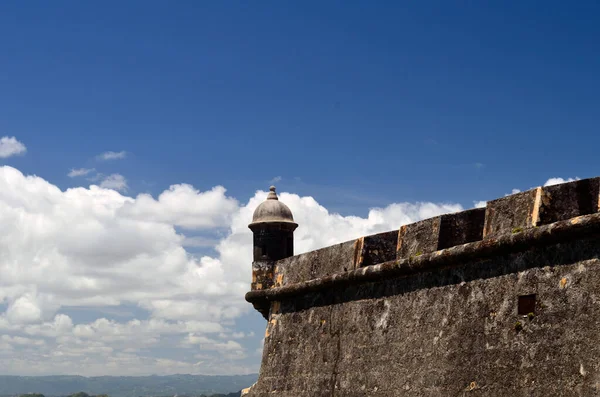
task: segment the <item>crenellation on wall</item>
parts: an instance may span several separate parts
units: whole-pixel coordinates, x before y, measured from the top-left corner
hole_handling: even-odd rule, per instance
[[[442,215],[440,225],[437,249],[438,250],[482,240],[485,221],[486,208],[477,208],[455,213]]]
[[[483,238],[483,231],[485,220],[486,208],[476,208],[470,210],[438,216],[414,223],[402,226],[399,231],[396,257],[399,259],[428,254],[443,249],[480,240]]]
[[[274,263],[274,269],[261,268],[257,275],[261,276],[260,284],[265,288],[279,287],[325,277],[395,260],[418,257],[454,247],[483,240],[496,239],[501,236],[515,234],[531,228],[597,212],[600,205],[600,178],[591,178],[558,185],[537,188],[489,201],[485,208],[479,208],[438,216],[402,226],[397,230],[375,234],[279,260]],[[270,274],[273,278],[272,283],[264,278]]]
[[[567,183],[544,187],[542,189],[541,203],[539,224],[547,224],[562,220],[573,218],[578,216],[591,214],[599,211],[600,178],[590,178]]]
[[[511,233],[517,232],[537,225],[539,217],[539,211],[541,199],[542,188],[536,188],[531,190],[511,195],[488,202],[486,208],[485,222],[483,236],[485,238]]]
[[[580,239],[597,238],[600,234],[600,212],[523,230],[516,233],[506,234],[496,237],[452,247],[431,253],[396,260],[359,268],[355,270],[333,274],[328,276],[290,284],[282,287],[260,291],[251,291],[246,294],[246,298],[249,302],[266,301],[275,301],[316,291],[353,285],[401,277],[417,276],[421,274],[432,274],[441,269],[458,266],[471,261],[478,261],[484,264],[491,259],[538,248]],[[307,302],[308,308],[315,302]]]
[[[442,216],[427,219],[414,223],[401,226],[398,235],[397,254],[397,258],[404,258],[426,254],[433,252],[437,250],[440,227]]]
[[[393,260],[396,258],[397,245],[399,230],[395,230],[393,231],[380,233],[368,236],[362,237],[362,254],[360,259],[357,263],[356,268],[361,267],[368,266]]]
[[[279,260],[275,264],[273,274],[274,280],[270,286],[278,287],[313,279],[325,277],[333,274],[351,271],[363,267],[396,259],[396,246],[398,238],[398,230],[380,233],[363,237],[353,240]]]
[[[324,277],[337,273],[353,270],[356,268],[356,262],[357,258],[356,251],[359,240],[351,240],[342,243],[279,260],[275,264],[274,276],[275,278],[275,285],[280,286],[288,285],[312,279]]]

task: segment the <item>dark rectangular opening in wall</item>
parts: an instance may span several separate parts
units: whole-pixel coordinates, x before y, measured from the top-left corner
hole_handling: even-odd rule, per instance
[[[598,207],[598,194],[597,189],[593,189],[592,184],[590,178],[585,180],[581,180],[576,186],[576,191],[579,210],[580,215],[584,215],[591,214],[597,211]]]
[[[536,298],[536,294],[532,294],[528,295],[523,295],[518,297],[518,315],[527,315],[531,313],[535,314]]]
[[[478,208],[453,214],[443,215],[441,218],[440,226],[437,249],[439,250],[476,241],[482,240],[483,236],[483,230],[485,222],[485,208]]]

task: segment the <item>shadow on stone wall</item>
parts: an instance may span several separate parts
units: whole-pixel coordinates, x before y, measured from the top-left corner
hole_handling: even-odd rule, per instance
[[[599,237],[562,244],[524,252],[509,254],[486,260],[467,263],[462,265],[418,273],[404,277],[332,288],[297,296],[281,302],[280,313],[286,313],[305,310],[315,307],[326,306],[366,299],[376,299],[403,294],[419,290],[458,284],[479,279],[487,279],[517,273],[531,268],[548,266],[552,267],[570,264],[584,260],[598,258],[600,254],[598,243]]]

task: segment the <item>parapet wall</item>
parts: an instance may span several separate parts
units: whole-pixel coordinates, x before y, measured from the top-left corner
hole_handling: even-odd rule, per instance
[[[477,208],[456,213],[443,215],[402,226],[398,230],[367,236],[277,261],[274,273],[274,287],[281,287],[317,279],[381,263],[412,258],[469,243],[485,240],[491,243],[500,236],[516,234],[535,227],[594,213],[599,212],[600,178],[593,178],[557,185],[537,188],[490,201],[485,208]]]
[[[248,396],[311,396],[587,396],[600,395],[600,216],[599,208],[600,177],[553,186],[537,188],[488,202],[486,207],[441,216],[404,226],[398,230],[365,237],[275,262],[272,287],[249,292],[245,297],[250,303],[270,306],[262,364],[258,383],[249,391]]]

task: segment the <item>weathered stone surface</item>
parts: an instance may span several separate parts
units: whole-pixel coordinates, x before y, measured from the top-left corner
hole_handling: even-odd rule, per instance
[[[267,289],[272,287],[274,283],[274,261],[254,261],[252,264],[252,277],[251,290],[258,290]]]
[[[352,270],[356,267],[356,258],[360,256],[359,253],[362,248],[359,240],[352,240],[346,242],[277,261],[275,265],[275,286],[281,286],[326,276],[336,273]]]
[[[469,210],[441,216],[438,244],[437,249],[440,250],[454,246],[481,240],[483,237],[483,231],[485,220],[486,208],[477,208]]]
[[[529,191],[515,194],[502,198],[491,201],[487,203],[484,231],[484,237],[489,237],[497,235],[520,231],[523,229],[535,226],[538,221],[541,198],[541,188],[537,188]]]
[[[435,217],[414,223],[402,226],[399,231],[397,251],[397,258],[404,258],[414,256],[419,256],[423,254],[433,252],[437,250],[440,227],[441,217]]]
[[[542,192],[539,224],[547,224],[566,219],[598,212],[599,207],[600,183],[600,178],[591,178],[542,188]]]
[[[251,290],[262,290],[272,288],[274,285],[274,261],[260,260],[252,262],[252,277]],[[267,302],[254,302],[253,304],[254,308],[258,311],[267,319],[269,314],[270,306]]]
[[[364,237],[363,242],[362,261],[359,262],[357,267],[368,266],[396,259],[396,252],[399,232],[397,231],[386,232]]]
[[[600,394],[600,343],[600,239],[594,238],[504,256],[482,262],[474,261],[459,267],[438,270],[407,277],[318,292],[282,302],[277,313],[273,313],[268,327],[260,378],[248,396],[470,396],[591,396]],[[536,312],[533,319],[517,315],[518,296],[536,293]]]

